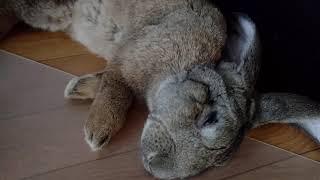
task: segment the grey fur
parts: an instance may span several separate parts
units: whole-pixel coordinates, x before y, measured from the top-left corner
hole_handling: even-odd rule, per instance
[[[7,0],[1,12],[16,16],[33,26],[54,31],[59,30],[66,32],[93,52],[109,60],[109,63],[104,72],[88,75],[74,79],[66,86],[65,97],[73,99],[94,99],[88,119],[85,124],[85,139],[94,151],[102,148],[124,124],[126,113],[130,106],[134,96],[144,98],[150,111],[141,139],[143,162],[145,169],[158,178],[183,178],[197,174],[209,167],[225,165],[240,144],[245,132],[252,127],[271,122],[289,122],[304,124],[306,118],[316,121],[319,113],[318,104],[297,96],[267,94],[255,97],[254,87],[259,69],[260,46],[256,26],[247,16],[237,14],[228,29],[228,40],[225,20],[217,8],[206,0],[93,0],[64,1],[52,0],[47,1],[31,0],[11,1]],[[222,62],[216,63],[220,58]]]
[[[301,96],[293,94],[285,93],[266,93],[268,94],[263,94],[257,97],[257,103],[258,101],[256,116],[254,122],[254,127],[260,126],[264,124],[271,123],[291,123],[295,124],[305,130],[316,142],[320,143],[320,104],[306,97]]]

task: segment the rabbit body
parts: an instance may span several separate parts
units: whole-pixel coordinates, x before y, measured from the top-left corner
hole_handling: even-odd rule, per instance
[[[285,94],[272,94],[255,95],[255,85],[260,67],[260,43],[255,24],[246,16],[237,13],[234,19],[227,22],[215,5],[205,0],[47,0],[23,0],[19,1],[3,0],[1,4],[0,15],[14,16],[35,27],[53,31],[65,31],[75,40],[81,43],[94,53],[108,60],[108,64],[104,71],[73,78],[66,87],[64,94],[67,99],[94,99],[84,128],[85,138],[92,150],[99,150],[110,141],[111,137],[118,132],[125,122],[127,112],[134,97],[143,98],[147,103],[149,114],[141,138],[142,159],[145,169],[158,178],[182,178],[198,174],[209,167],[225,165],[240,144],[246,131],[252,127],[272,122],[289,123],[299,123],[310,129],[311,125],[306,125],[306,121],[315,123],[319,118],[320,105],[303,97]]]

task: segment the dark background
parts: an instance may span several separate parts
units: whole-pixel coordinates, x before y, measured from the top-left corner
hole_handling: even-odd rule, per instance
[[[214,2],[221,10],[226,17],[230,16],[232,12],[241,12],[249,15],[255,22],[258,28],[261,38],[263,49],[262,69],[258,83],[258,90],[264,92],[276,91],[297,93],[309,96],[320,101],[320,1],[314,0],[267,0],[217,0],[212,2]]]

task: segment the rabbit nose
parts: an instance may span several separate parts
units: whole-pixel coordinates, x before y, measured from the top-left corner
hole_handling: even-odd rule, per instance
[[[162,123],[157,121],[153,121],[149,119],[146,124],[143,131],[141,139],[141,147],[143,158],[143,163],[147,171],[154,175],[160,173],[168,174],[166,173],[171,172],[174,167],[173,161],[175,156],[175,145],[173,140],[170,134]]]
[[[168,172],[172,170],[173,166],[173,164],[171,160],[170,160],[168,155],[164,154],[156,153],[157,152],[152,152],[148,154],[144,157],[145,160],[146,168],[149,172],[153,174],[155,173],[164,172]]]
[[[153,153],[149,153],[147,156],[147,159],[149,166],[157,166],[162,165],[167,163],[164,161],[168,160],[168,156],[164,154],[162,154],[151,152]]]
[[[159,157],[169,157],[169,154],[173,154],[174,153],[174,149],[172,144],[171,141],[170,143],[171,139],[165,138],[157,138],[153,139],[145,138],[147,139],[142,139],[142,152],[144,156],[144,159],[149,162],[153,161]]]
[[[143,141],[142,146],[143,163],[146,170],[150,172],[151,174],[156,175],[160,173],[161,174],[167,174],[168,172],[172,172],[174,167],[173,160],[174,159],[172,155],[174,155],[172,151],[171,152],[172,147],[167,144],[154,144],[153,141]]]

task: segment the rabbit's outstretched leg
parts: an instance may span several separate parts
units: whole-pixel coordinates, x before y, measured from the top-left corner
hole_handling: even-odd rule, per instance
[[[65,97],[73,99],[94,99],[93,103],[90,109],[89,117],[85,123],[84,132],[85,130],[85,139],[93,151],[100,149],[109,142],[112,136],[117,133],[124,123],[126,119],[126,115],[132,101],[132,96],[130,88],[125,84],[122,78],[121,72],[115,68],[108,67],[105,71],[101,73],[87,75],[77,78],[72,79],[67,86],[65,92]]]
[[[266,124],[271,123],[286,123],[295,124],[300,127],[304,129],[313,139],[320,143],[320,104],[306,97],[298,95],[286,93],[269,93],[260,95],[257,99],[256,116],[255,114],[254,125],[255,127]]]

